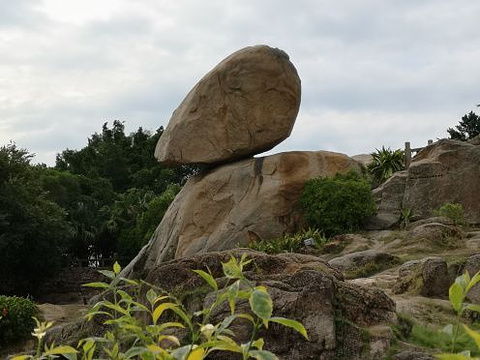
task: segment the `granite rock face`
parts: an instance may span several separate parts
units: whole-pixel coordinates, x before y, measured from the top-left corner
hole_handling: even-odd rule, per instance
[[[184,297],[184,303],[188,310],[193,312],[209,306],[213,300],[211,294],[192,291],[200,288],[206,283],[192,271],[196,269],[209,270],[220,285],[223,275],[221,263],[228,261],[231,255],[239,258],[244,252],[252,262],[244,269],[245,276],[256,285],[266,286],[273,300],[274,316],[280,316],[300,321],[305,327],[309,336],[309,341],[302,338],[298,333],[281,326],[271,326],[259,335],[265,339],[265,349],[273,352],[281,359],[362,359],[383,358],[393,338],[393,334],[388,325],[396,322],[395,303],[380,289],[352,285],[344,282],[341,275],[318,257],[290,253],[275,255],[241,249],[231,251],[212,252],[162,263],[150,269],[146,274],[146,281],[168,291],[178,294],[191,294]],[[238,342],[246,342],[249,338],[249,328],[243,324],[232,324]],[[227,304],[212,315],[213,324],[231,314]],[[212,359],[237,359],[233,353],[218,353]],[[248,312],[248,302],[240,302],[237,306],[238,312]],[[361,336],[366,330],[370,333],[369,337]]]
[[[208,164],[224,163],[249,157],[269,150],[289,136],[300,106],[301,86],[297,72],[286,53],[281,50],[262,45],[245,48],[234,53],[225,59],[201,79],[189,93],[173,114],[157,145],[155,155],[160,162],[171,164],[193,164],[197,163]]]
[[[407,292],[418,294],[425,297],[442,298],[448,297],[449,287],[454,280],[448,270],[448,266],[445,260],[439,257],[428,257],[420,260],[412,260],[403,264],[398,271],[399,276],[394,288],[394,293],[399,294]]]
[[[464,209],[467,222],[476,224],[480,223],[480,167],[480,146],[473,143],[443,139],[425,148],[415,157],[407,170],[397,173],[384,184],[373,192],[374,197],[377,203],[378,213],[371,219],[368,228],[373,229],[387,229],[399,223],[403,211],[408,210],[416,220],[427,218],[433,216],[433,211],[448,202],[462,204]]]
[[[312,178],[323,176],[328,177],[351,170],[360,171],[358,163],[345,155],[336,153],[319,151],[321,152],[289,152],[265,157],[246,160],[218,167],[206,173],[198,175],[190,179],[173,201],[148,244],[130,264],[126,270],[130,273],[136,273],[138,269],[143,271],[168,260],[210,251],[219,251],[247,245],[250,239],[270,239],[297,231],[302,224],[302,218],[299,206],[299,197],[306,181]]]

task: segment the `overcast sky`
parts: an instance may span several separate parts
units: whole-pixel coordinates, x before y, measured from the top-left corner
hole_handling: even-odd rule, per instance
[[[383,145],[398,149],[408,140],[415,147],[425,145],[428,139],[447,137],[446,129],[457,124],[463,114],[475,109],[480,100],[480,1],[468,0],[284,0],[0,0],[0,146],[12,141],[38,155],[34,161],[54,165],[55,154],[67,148],[79,149],[85,146],[90,135],[101,130],[102,123],[118,119],[124,121],[128,133],[140,127],[152,130],[167,124],[172,112],[200,78],[230,53],[249,45],[264,44],[280,48],[288,53],[302,80],[302,103],[292,136],[269,153],[291,150],[330,150],[352,155],[371,152]]]

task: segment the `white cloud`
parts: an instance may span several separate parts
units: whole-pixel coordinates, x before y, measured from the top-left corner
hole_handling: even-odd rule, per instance
[[[0,83],[0,144],[12,139],[38,155],[37,160],[53,164],[55,153],[67,148],[83,147],[89,134],[101,130],[102,123],[116,119],[125,120],[127,131],[142,126],[153,130],[166,123],[172,112],[193,85],[209,70],[230,53],[245,46],[261,43],[284,49],[290,56],[302,79],[302,107],[291,138],[278,146],[275,151],[299,149],[340,151],[349,154],[369,152],[380,146],[402,147],[405,140],[419,146],[431,138],[446,136],[446,128],[453,125],[480,100],[478,93],[480,39],[477,34],[480,3],[464,0],[453,2],[445,0],[399,1],[365,0],[323,1],[305,0],[282,2],[274,0],[214,0],[210,1],[186,0],[101,0],[17,0],[3,3],[0,15]]]

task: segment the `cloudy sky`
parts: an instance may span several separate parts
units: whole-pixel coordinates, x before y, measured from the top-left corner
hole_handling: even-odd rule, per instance
[[[248,45],[267,44],[287,51],[302,80],[302,106],[291,137],[270,152],[293,150],[332,150],[352,155],[371,152],[382,145],[398,148],[410,140],[413,147],[425,145],[427,140],[445,137],[447,128],[457,124],[463,114],[474,109],[480,101],[480,38],[479,29],[480,1],[462,0],[200,0],[0,0],[0,146],[14,140],[17,145],[37,154],[36,161],[54,165],[55,154],[66,148],[79,149],[85,146],[90,135],[101,130],[102,123],[123,120],[129,133],[139,127],[152,130],[167,124],[171,114],[194,84],[207,72],[230,53]]]

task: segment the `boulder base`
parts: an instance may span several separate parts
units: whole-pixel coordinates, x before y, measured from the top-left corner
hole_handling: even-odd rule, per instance
[[[299,227],[303,225],[299,203],[299,197],[306,181],[312,178],[334,176],[337,172],[345,173],[352,169],[360,172],[358,163],[345,155],[331,152],[289,152],[266,157],[247,160],[219,167],[190,179],[172,203],[149,243],[130,264],[125,271],[135,273],[150,269],[154,266],[168,260],[210,251],[225,250],[247,245],[250,239],[270,239],[300,230]]]
[[[151,268],[147,274],[146,281],[181,297],[190,312],[197,311],[210,305],[213,300],[204,281],[192,271],[196,269],[209,270],[218,283],[222,283],[223,273],[221,263],[228,261],[231,255],[239,258],[244,252],[252,262],[246,267],[244,272],[247,278],[255,284],[266,286],[273,300],[274,316],[280,316],[300,321],[305,327],[309,336],[309,342],[292,330],[279,326],[270,326],[269,330],[259,335],[265,339],[265,349],[273,352],[281,359],[361,359],[384,358],[393,336],[388,325],[396,321],[395,303],[380,289],[356,286],[344,282],[339,273],[317,257],[292,253],[276,255],[271,255],[249,250],[238,249],[231,251],[206,253],[199,255],[170,261]],[[239,325],[235,328],[236,340],[246,343],[249,339],[249,327]],[[231,314],[227,304],[224,308],[214,313],[212,321],[215,323]],[[237,359],[236,354],[226,352],[215,355],[212,359]],[[237,307],[238,312],[249,312],[248,302],[240,302]],[[204,293],[198,292],[201,288],[205,289]],[[367,331],[370,336],[363,336]]]

